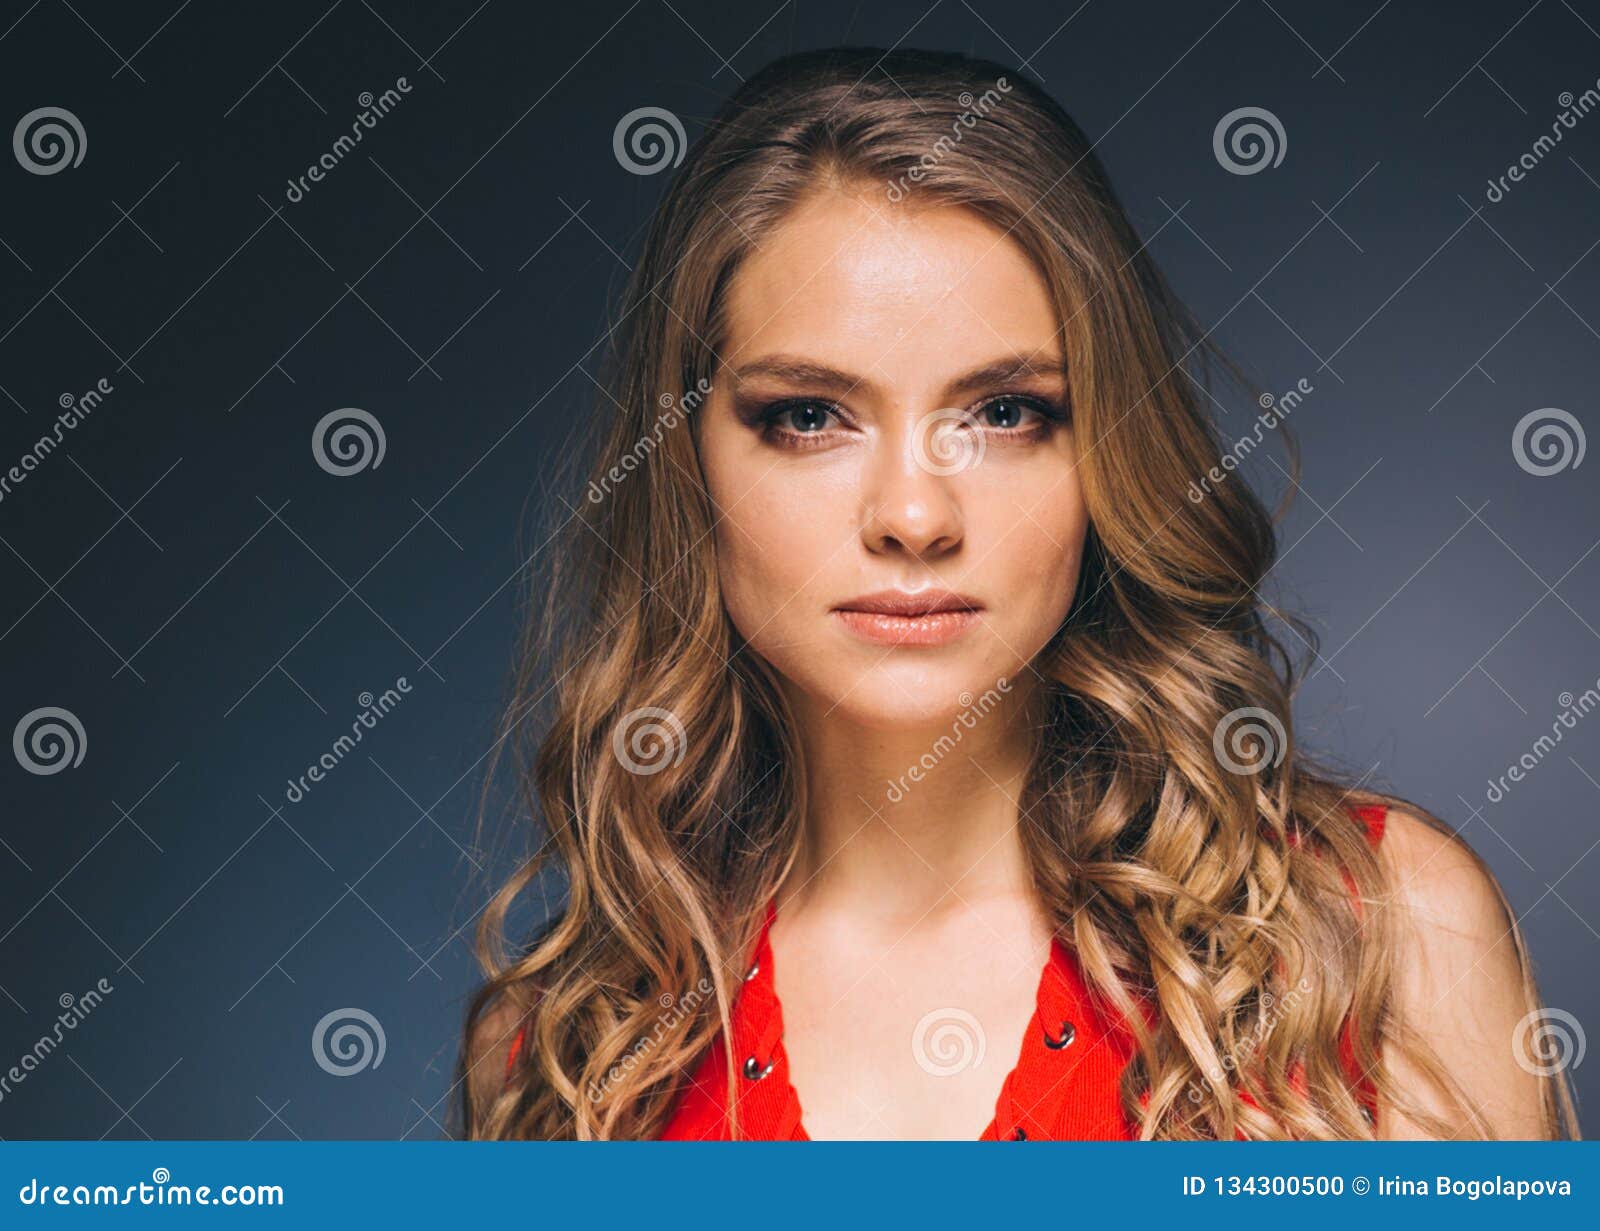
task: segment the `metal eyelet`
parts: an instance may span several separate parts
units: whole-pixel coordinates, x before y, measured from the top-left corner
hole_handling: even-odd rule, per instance
[[[1028,1140],[1026,1131],[1019,1125],[1012,1131],[1011,1140]]]
[[[1360,1106],[1360,1113],[1367,1124],[1370,1126],[1375,1124],[1375,1116],[1371,1109],[1365,1105]]]
[[[765,1067],[761,1066],[753,1054],[745,1060],[743,1067],[743,1073],[746,1078],[752,1081],[759,1081],[770,1073],[776,1060],[770,1058]]]
[[[760,969],[760,963],[756,960],[744,976],[744,981],[747,982],[754,978],[758,973]]]
[[[1064,1048],[1071,1044],[1075,1038],[1075,1025],[1069,1021],[1063,1021],[1059,1037],[1052,1036],[1048,1030],[1044,1030],[1045,1042],[1049,1048],[1057,1050]]]

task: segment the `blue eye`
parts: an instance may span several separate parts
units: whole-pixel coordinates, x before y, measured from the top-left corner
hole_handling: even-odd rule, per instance
[[[807,400],[780,403],[769,408],[762,418],[765,424],[788,430],[797,434],[814,434],[827,426],[827,417],[836,413],[825,403]]]
[[[1043,420],[1056,417],[1052,411],[1033,399],[1013,395],[994,398],[976,408],[973,414],[982,421],[982,416],[993,416],[995,421],[986,425],[995,427],[1012,428],[1031,426],[1023,418],[1030,413]]]

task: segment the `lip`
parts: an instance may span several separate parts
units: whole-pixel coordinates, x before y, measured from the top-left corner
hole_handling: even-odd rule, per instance
[[[879,644],[905,646],[937,646],[953,641],[978,622],[982,604],[972,597],[945,590],[930,590],[916,592],[888,590],[860,596],[838,605],[833,612],[851,632],[864,639]]]

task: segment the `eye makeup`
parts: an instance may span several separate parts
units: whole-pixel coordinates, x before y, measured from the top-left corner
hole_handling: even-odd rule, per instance
[[[735,414],[743,424],[760,433],[763,440],[777,447],[800,451],[828,446],[836,439],[838,428],[828,426],[831,420],[852,427],[852,415],[837,403],[824,397],[795,396],[767,398],[736,396]],[[1004,445],[1031,443],[1048,438],[1054,430],[1071,418],[1065,405],[1036,394],[1000,393],[984,398],[966,410],[972,425],[988,433],[992,442]],[[988,422],[986,416],[1000,415],[1011,422],[1003,423]]]

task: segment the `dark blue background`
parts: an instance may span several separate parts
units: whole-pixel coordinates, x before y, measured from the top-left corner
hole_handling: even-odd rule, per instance
[[[668,107],[693,134],[739,78],[787,49],[850,41],[969,50],[1031,67],[1090,135],[1151,250],[1200,317],[1270,390],[1314,387],[1293,417],[1306,451],[1305,485],[1282,529],[1286,555],[1272,595],[1319,624],[1323,657],[1297,708],[1303,741],[1444,815],[1492,862],[1527,930],[1548,1002],[1592,1023],[1600,920],[1600,719],[1587,720],[1499,804],[1485,800],[1486,777],[1501,774],[1600,673],[1600,460],[1535,478],[1513,460],[1512,429],[1528,411],[1560,406],[1594,432],[1600,309],[1600,118],[1590,115],[1497,205],[1484,190],[1555,121],[1560,91],[1582,92],[1600,77],[1600,16],[1592,3],[924,3],[418,4],[386,0],[234,5],[43,0],[0,9],[0,121],[49,105],[73,111],[88,134],[82,165],[42,177],[0,154],[0,472],[52,427],[60,396],[110,382],[106,402],[0,502],[0,736],[40,706],[69,708],[88,732],[82,766],[40,777],[0,754],[0,1072],[51,1030],[58,997],[108,979],[115,991],[34,1074],[0,1100],[0,1136],[414,1137],[440,1134],[479,908],[526,838],[497,807],[479,835],[476,809],[525,587],[547,533],[582,489],[556,484],[586,415],[610,303],[664,179],[627,172],[612,154],[613,126],[635,107]],[[382,466],[340,479],[317,467],[309,443],[319,418],[348,405],[376,415],[388,441]],[[1283,165],[1253,176],[1228,174],[1211,152],[1216,121],[1241,105],[1269,108],[1288,133]],[[383,1023],[382,1065],[339,1079],[314,1063],[311,1032],[324,1013],[353,1005]],[[285,788],[399,675],[413,691],[304,802],[288,804]],[[361,91],[381,92],[404,74],[413,89],[302,202],[284,191],[356,119]],[[1252,460],[1250,478],[1275,499],[1285,484],[1281,452]],[[1257,409],[1239,400],[1216,407],[1227,438],[1249,432]]]

